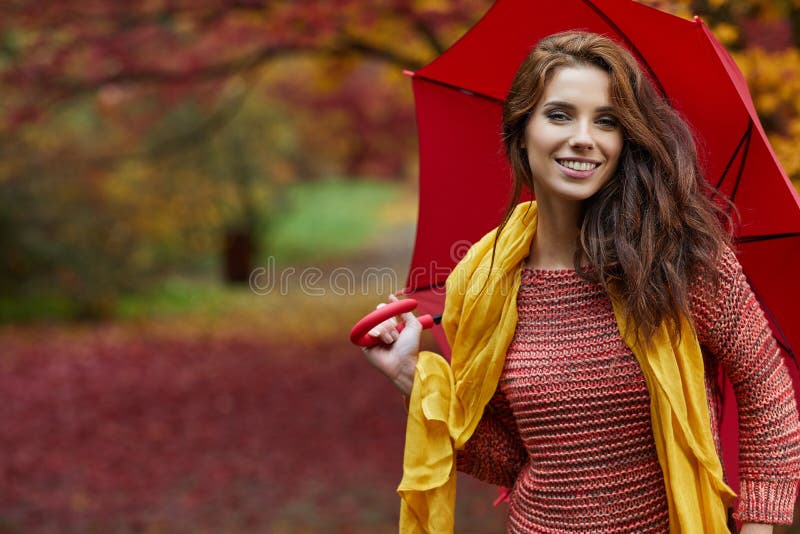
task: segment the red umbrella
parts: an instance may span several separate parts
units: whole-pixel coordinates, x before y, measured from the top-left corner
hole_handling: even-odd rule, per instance
[[[433,62],[413,74],[420,147],[420,193],[417,238],[405,292],[418,301],[421,312],[440,313],[443,308],[445,278],[469,246],[500,222],[510,191],[510,170],[504,158],[500,135],[501,105],[519,64],[538,40],[556,32],[579,29],[607,35],[630,50],[658,89],[685,118],[694,130],[706,178],[734,201],[742,219],[736,234],[737,256],[768,317],[784,357],[794,360],[800,347],[800,285],[796,280],[796,266],[800,264],[800,200],[773,153],[757,116],[744,79],[728,54],[700,20],[685,20],[628,0],[498,0],[490,10],[465,36]],[[723,419],[728,471],[736,490],[735,463],[735,405],[729,401]],[[449,352],[443,333],[436,326],[433,331],[444,352]],[[788,365],[797,383],[796,364]]]

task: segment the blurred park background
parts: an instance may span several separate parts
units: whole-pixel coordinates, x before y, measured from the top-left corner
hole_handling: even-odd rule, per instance
[[[0,3],[0,430],[0,532],[392,532],[396,527],[405,415],[399,395],[345,340],[352,323],[403,284],[414,238],[417,178],[416,134],[410,80],[401,73],[424,66],[466,31],[491,5],[490,0],[143,0],[138,2],[13,0]],[[681,0],[644,2],[681,16],[701,15],[741,67],[772,145],[796,186],[800,175],[800,0]],[[504,505],[493,508],[494,489],[461,476],[457,532],[503,532]]]

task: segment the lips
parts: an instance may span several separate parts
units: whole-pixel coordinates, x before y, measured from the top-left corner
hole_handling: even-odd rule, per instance
[[[556,159],[557,163],[561,166],[574,171],[584,172],[593,170],[601,164],[597,162],[589,160],[567,159]]]
[[[563,176],[569,179],[578,180],[582,181],[588,179],[594,175],[597,169],[601,166],[600,162],[584,158],[580,159],[576,158],[558,158],[555,160],[558,165]]]

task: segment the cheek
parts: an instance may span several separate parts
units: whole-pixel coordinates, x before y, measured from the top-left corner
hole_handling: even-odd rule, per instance
[[[522,148],[529,151],[534,145],[534,140],[532,139],[531,124],[529,121],[525,129],[521,143]]]
[[[618,158],[621,154],[624,147],[625,142],[624,140],[624,136],[622,132],[618,132],[615,138],[616,154]]]
[[[609,138],[605,144],[605,149],[606,157],[610,160],[616,162],[618,161],[623,149],[624,143],[623,139],[621,134]]]

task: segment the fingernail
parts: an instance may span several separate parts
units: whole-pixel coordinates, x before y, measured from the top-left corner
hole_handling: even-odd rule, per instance
[[[368,332],[368,333],[370,336],[377,337],[379,333],[377,329],[373,329]]]

